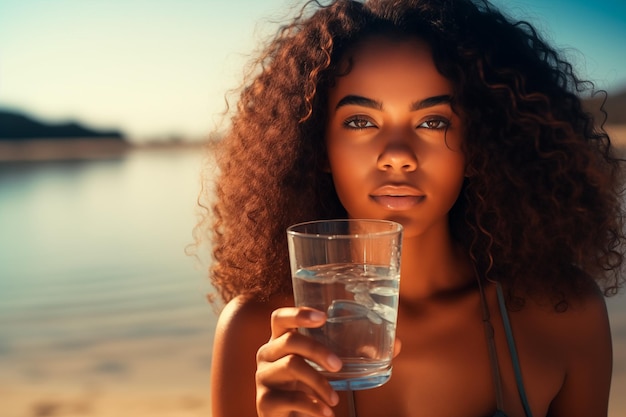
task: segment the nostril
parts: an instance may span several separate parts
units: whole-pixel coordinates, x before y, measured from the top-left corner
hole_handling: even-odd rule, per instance
[[[396,145],[397,146],[389,146],[379,155],[378,164],[379,169],[387,171],[389,170],[410,171],[417,169],[417,155],[412,150],[405,147]]]

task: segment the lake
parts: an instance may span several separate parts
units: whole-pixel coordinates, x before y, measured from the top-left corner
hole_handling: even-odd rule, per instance
[[[42,416],[176,416],[209,415],[209,377],[212,338],[216,316],[205,296],[210,290],[204,266],[185,254],[185,247],[193,241],[191,231],[195,222],[201,152],[198,148],[132,150],[120,159],[65,163],[57,162],[17,163],[0,164],[0,407],[3,417]],[[626,415],[626,311],[623,295],[609,300],[615,350],[615,373],[610,416]]]
[[[208,407],[208,380],[215,315],[205,296],[210,290],[205,271],[196,259],[185,254],[185,247],[193,241],[191,232],[195,223],[201,148],[135,150],[118,159],[63,163],[59,162],[16,163],[0,164],[0,401],[3,417],[34,415],[71,415],[71,409],[89,407],[91,416],[110,405],[111,387],[138,390],[146,394],[173,390],[195,411]],[[4,414],[12,406],[13,415]]]

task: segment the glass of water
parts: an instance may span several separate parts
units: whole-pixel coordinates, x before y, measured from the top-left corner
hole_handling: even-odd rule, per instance
[[[383,220],[347,219],[315,221],[290,226],[287,231],[295,304],[317,309],[327,314],[327,322],[321,328],[299,328],[300,332],[313,338],[327,346],[342,359],[343,367],[339,372],[327,372],[315,364],[310,364],[324,374],[335,390],[359,390],[377,387],[387,382],[391,375],[396,326],[399,293],[402,227],[399,223]]]

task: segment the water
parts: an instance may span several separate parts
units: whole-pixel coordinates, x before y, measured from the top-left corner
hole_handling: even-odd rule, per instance
[[[324,372],[333,387],[339,390],[372,388],[383,384],[390,378],[397,316],[399,276],[391,274],[389,267],[355,264],[332,264],[298,270],[293,279],[296,304],[309,306],[327,313],[327,320],[324,326],[315,329],[301,328],[301,332],[310,336],[327,346],[343,360],[343,368],[338,372]],[[324,371],[313,363],[317,369]]]
[[[177,385],[205,392],[210,368],[211,345],[216,316],[205,296],[210,290],[203,266],[184,252],[192,240],[191,232],[195,223],[201,152],[200,148],[172,150],[134,150],[120,159],[77,162],[0,163],[0,389],[12,386],[66,386],[78,390],[104,389],[112,385],[156,386]]]

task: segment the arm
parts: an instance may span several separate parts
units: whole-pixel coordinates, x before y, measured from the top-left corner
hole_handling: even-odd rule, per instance
[[[574,303],[572,310],[564,314],[566,317],[558,330],[563,340],[562,350],[565,355],[567,366],[565,378],[562,387],[551,403],[548,415],[552,417],[564,417],[607,416],[612,367],[612,344],[608,316],[605,303],[602,295],[596,287],[594,292],[586,297],[582,304]]]
[[[256,416],[255,397],[255,374],[256,366],[255,357],[257,349],[268,340],[270,333],[270,323],[269,318],[272,311],[266,311],[262,306],[245,300],[240,296],[231,301],[225,306],[218,319],[214,340],[211,370],[211,404],[213,417],[227,417],[236,416],[241,417]]]

